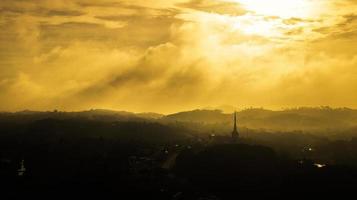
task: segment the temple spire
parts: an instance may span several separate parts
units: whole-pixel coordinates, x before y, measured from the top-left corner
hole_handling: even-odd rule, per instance
[[[234,113],[234,126],[232,134],[232,138],[235,140],[237,140],[239,138],[239,134],[237,130],[237,125],[236,110]]]

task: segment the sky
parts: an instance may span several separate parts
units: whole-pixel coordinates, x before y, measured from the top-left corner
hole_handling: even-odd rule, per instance
[[[250,107],[262,107],[274,109],[303,106],[357,107],[357,0],[91,0],[0,0],[0,111],[37,110],[81,110],[100,108],[141,112],[156,112],[167,113],[198,108],[226,105],[231,105],[239,108]]]

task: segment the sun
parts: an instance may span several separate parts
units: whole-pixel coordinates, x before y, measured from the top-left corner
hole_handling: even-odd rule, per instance
[[[309,0],[237,0],[235,1],[241,4],[248,10],[260,15],[273,16],[277,16],[282,18],[301,17],[308,17],[311,12],[311,7],[312,9],[311,3],[313,3]]]

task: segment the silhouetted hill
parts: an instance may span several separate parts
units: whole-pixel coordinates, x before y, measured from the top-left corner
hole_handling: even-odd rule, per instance
[[[245,127],[251,129],[264,129],[272,131],[292,131],[299,130],[311,132],[317,132],[334,131],[351,129],[357,126],[357,110],[342,108],[334,109],[327,107],[320,107],[318,108],[304,108],[288,109],[280,111],[276,111],[261,109],[249,109],[243,110],[237,113],[238,121],[238,125],[241,127]],[[226,114],[218,110],[194,110],[192,111],[182,112],[168,115],[163,118],[163,121],[174,122],[196,123],[213,124],[220,124],[227,127],[232,123],[232,114]]]
[[[165,116],[162,120],[173,121],[189,122],[208,123],[213,123],[224,122],[229,120],[230,115],[224,114],[219,110],[195,110],[191,111],[181,112]]]
[[[163,117],[164,115],[158,113],[154,113],[150,112],[148,113],[136,113],[136,116],[148,119],[158,119]]]
[[[154,120],[159,118],[163,115],[155,113],[135,113],[123,111],[116,111],[100,109],[91,109],[93,110],[74,112],[63,112],[55,110],[55,111],[40,112],[32,111],[27,111],[29,110],[13,113],[0,113],[0,122],[16,121],[18,123],[35,121],[49,118],[56,119],[84,119],[104,121],[139,121]]]
[[[354,135],[357,128],[357,110],[342,108],[334,109],[327,107],[320,107],[316,108],[304,108],[288,109],[280,111],[275,111],[263,109],[249,109],[243,110],[237,113],[238,121],[238,125],[240,129],[263,130],[271,132],[287,132],[298,131],[328,135],[338,135],[342,132],[350,138]],[[46,112],[42,112],[26,111],[14,113],[0,113],[0,123],[16,122],[18,124],[31,122],[49,118],[56,119],[82,119],[113,122],[118,121],[140,121],[138,122],[152,121],[165,124],[176,123],[196,131],[200,131],[204,133],[214,131],[217,133],[225,133],[229,132],[232,126],[232,114],[228,114],[218,110],[196,110],[176,113],[168,115],[164,115],[156,113],[135,113],[123,111],[117,111],[98,109],[78,112],[62,112],[58,111]]]

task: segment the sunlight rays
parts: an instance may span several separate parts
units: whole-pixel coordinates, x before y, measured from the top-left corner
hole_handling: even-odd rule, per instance
[[[246,9],[261,15],[276,16],[284,18],[297,17],[308,17],[310,14],[313,8],[312,7],[312,3],[308,0],[236,0],[237,2],[242,4]]]

